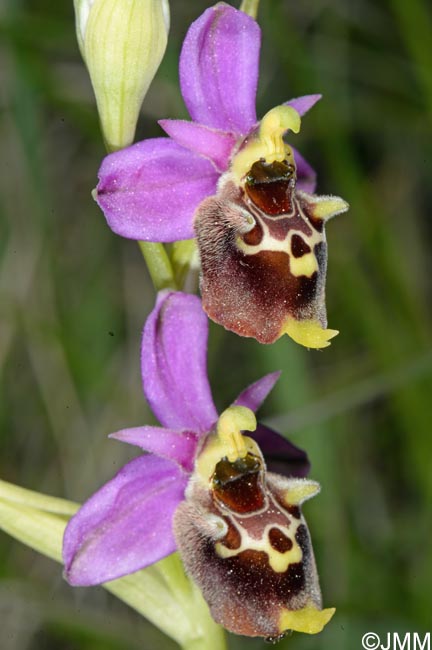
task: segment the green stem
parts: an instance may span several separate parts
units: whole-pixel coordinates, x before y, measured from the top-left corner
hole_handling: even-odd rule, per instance
[[[192,583],[192,592],[188,599],[184,602],[184,608],[189,619],[194,622],[192,634],[184,641],[180,644],[183,650],[227,650],[225,630],[212,619],[207,603],[204,600],[200,590]]]
[[[214,630],[209,630],[209,634],[205,638],[195,639],[181,645],[183,650],[226,650],[227,647],[225,634],[223,628],[222,628],[214,623]]]
[[[177,554],[133,574],[104,584],[103,587],[122,600],[173,639],[185,650],[225,650],[224,632],[211,618],[208,608],[199,590],[188,582]],[[68,517],[63,514],[65,510],[75,511],[77,504],[39,494],[2,482],[0,494],[0,529],[28,546],[62,564],[62,541]],[[42,509],[47,507],[59,509],[62,514],[55,514]],[[26,494],[29,501],[24,501]]]
[[[61,563],[62,563],[62,539],[67,520],[58,515],[46,512],[21,504],[11,502],[0,498],[0,529],[21,542],[39,552]]]
[[[27,507],[43,511],[62,515],[71,516],[76,513],[80,506],[79,504],[63,499],[46,495],[41,493],[29,490],[2,480],[0,480],[0,498],[11,503],[21,504]]]
[[[224,630],[212,619],[209,609],[200,591],[193,582],[189,580],[185,573],[180,557],[177,552],[157,563],[154,567],[163,578],[177,602],[181,603],[187,619],[192,622],[190,634],[180,646],[185,650],[226,650],[226,643]]]
[[[157,563],[155,566],[165,582],[172,592],[182,592],[184,596],[189,596],[191,592],[192,586],[186,575],[178,553],[173,553]]]
[[[242,0],[240,7],[240,11],[244,12],[250,16],[255,19],[257,18],[258,9],[259,5],[259,0]]]
[[[152,623],[168,636],[173,639],[180,645],[186,643],[194,631],[192,623],[185,615],[184,603],[180,603],[171,592],[159,574],[156,564],[138,572],[104,584],[103,587],[134,609],[142,616]]]
[[[167,253],[162,243],[144,242],[140,241],[139,245],[146,263],[154,286],[157,291],[167,288],[177,289],[173,268]]]

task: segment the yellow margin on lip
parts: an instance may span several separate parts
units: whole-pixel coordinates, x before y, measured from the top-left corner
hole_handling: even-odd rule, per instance
[[[280,633],[290,630],[311,634],[319,633],[331,619],[336,611],[334,607],[320,610],[311,605],[309,605],[304,608],[299,610],[283,610],[280,616],[278,626]]]
[[[338,334],[339,330],[327,329],[323,329],[318,320],[296,320],[292,318],[288,318],[282,327],[280,335],[286,334],[291,337],[294,341],[308,348],[319,349],[330,346],[330,340]]]

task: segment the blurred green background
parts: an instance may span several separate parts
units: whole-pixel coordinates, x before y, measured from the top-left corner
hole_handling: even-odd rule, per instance
[[[359,649],[365,632],[394,632],[432,632],[432,439],[431,226],[432,14],[427,0],[303,0],[262,0],[259,17],[263,35],[258,114],[292,97],[320,91],[325,97],[303,121],[302,133],[293,141],[318,171],[320,193],[337,193],[351,203],[351,211],[328,224],[329,268],[327,287],[329,326],[341,332],[328,350],[310,353],[286,338],[269,348],[211,327],[209,358],[210,376],[218,407],[226,406],[245,384],[276,368],[284,374],[262,412],[263,419],[309,451],[313,464],[312,477],[323,484],[322,494],[304,508],[313,537],[326,606],[337,606],[337,614],[324,633],[314,638],[295,634],[278,645],[281,650]],[[4,0],[0,9],[1,50],[0,297],[0,477],[29,488],[82,501],[137,452],[105,436],[113,430],[154,421],[142,395],[139,362],[140,333],[155,295],[137,244],[114,236],[90,195],[104,151],[90,84],[75,42],[72,2],[41,0]],[[2,650],[151,650],[176,645],[102,589],[72,589],[63,581],[60,567],[0,533],[0,646]],[[144,104],[136,139],[161,135],[155,119],[162,117],[187,117],[178,88],[178,51],[188,26],[211,2],[171,2],[172,24],[167,54]],[[230,636],[232,650],[265,648],[261,641]]]

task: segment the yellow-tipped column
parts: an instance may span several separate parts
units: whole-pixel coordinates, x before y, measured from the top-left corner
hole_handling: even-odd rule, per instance
[[[248,452],[248,448],[244,437],[241,432],[242,430],[255,431],[257,424],[255,414],[250,409],[240,406],[232,406],[225,411],[220,415],[217,425],[217,435],[227,458],[230,462],[234,462],[239,458],[244,458]]]
[[[229,462],[234,462],[250,453],[261,458],[262,455],[257,444],[250,437],[242,435],[242,431],[255,431],[257,424],[255,414],[248,408],[241,406],[231,406],[223,412],[219,418],[216,428],[216,432],[211,434],[208,438],[196,461],[196,476],[206,487],[215,470],[217,463],[224,458],[228,458]]]
[[[300,116],[296,110],[290,106],[279,106],[272,109],[265,115],[261,121],[258,133],[250,139],[234,158],[232,165],[232,171],[239,182],[243,179],[257,160],[264,159],[268,163],[286,160],[294,165],[294,158],[291,147],[284,142],[283,136],[289,129],[295,133],[300,132],[301,120]]]

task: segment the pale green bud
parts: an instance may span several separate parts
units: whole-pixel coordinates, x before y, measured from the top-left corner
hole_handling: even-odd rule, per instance
[[[77,37],[80,50],[89,72],[95,95],[104,138],[108,149],[115,150],[131,144],[133,140],[138,116],[143,99],[162,59],[166,47],[169,24],[169,13],[168,0],[74,0]]]

